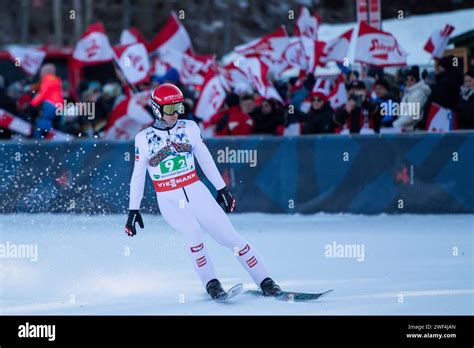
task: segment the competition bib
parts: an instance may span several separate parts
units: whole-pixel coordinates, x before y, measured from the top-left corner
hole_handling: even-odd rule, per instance
[[[146,133],[148,143],[149,158],[148,169],[151,176],[155,190],[158,192],[173,190],[190,184],[199,180],[195,167],[191,144],[185,132],[185,127],[178,128],[178,131],[174,134],[163,136],[157,135],[153,129]]]

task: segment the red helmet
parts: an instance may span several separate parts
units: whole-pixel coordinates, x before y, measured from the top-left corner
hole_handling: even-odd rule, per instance
[[[184,97],[180,89],[174,85],[169,83],[165,83],[155,88],[151,96],[151,103],[153,111],[156,117],[160,118],[164,115],[173,115],[176,111],[180,114],[184,114],[184,107],[183,105]]]

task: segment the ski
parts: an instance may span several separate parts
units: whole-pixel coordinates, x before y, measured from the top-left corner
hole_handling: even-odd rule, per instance
[[[277,300],[291,302],[300,302],[313,301],[317,300],[322,297],[327,295],[333,291],[333,289],[320,293],[313,293],[293,292],[283,291],[281,294],[274,297]],[[262,291],[258,290],[248,290],[244,292],[259,297],[264,297]]]
[[[226,295],[221,298],[217,299],[213,299],[217,302],[223,303],[226,302],[240,294],[243,290],[243,284],[240,283],[232,287],[227,291]]]

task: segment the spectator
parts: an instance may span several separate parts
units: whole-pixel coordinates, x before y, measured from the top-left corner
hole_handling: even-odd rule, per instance
[[[95,113],[94,117],[92,121],[94,129],[94,133],[96,134],[100,132],[104,129],[111,114],[114,105],[117,99],[121,93],[121,87],[117,82],[105,84],[102,89],[102,93],[97,99],[95,109]]]
[[[40,74],[41,84],[40,82],[39,92],[33,99],[30,104],[34,107],[37,107],[41,105],[41,115],[37,118],[33,135],[35,138],[39,138],[45,135],[52,127],[53,121],[56,115],[56,111],[64,101],[62,93],[61,81],[59,77],[56,76],[56,69],[54,65],[50,64],[46,64],[41,67]]]
[[[265,99],[262,103],[260,107],[256,109],[254,116],[254,120],[255,124],[254,131],[255,134],[271,134],[276,135],[280,133],[285,124],[284,112],[280,104],[276,100],[272,99]]]
[[[237,94],[231,93],[225,99],[226,108],[211,118],[205,125],[207,128],[210,124],[215,126],[214,133],[216,136],[235,135],[248,135],[252,133],[253,122],[249,115],[243,112],[240,106],[240,99]]]
[[[380,121],[381,127],[385,127],[390,128],[396,117],[392,112],[392,108],[393,102],[396,102],[396,100],[390,93],[391,86],[387,80],[383,79],[380,79],[375,82],[374,87],[375,98],[373,100],[374,105],[375,103],[374,118],[381,120]]]
[[[253,119],[257,106],[253,95],[249,94],[246,94],[241,97],[240,102],[240,106],[243,112],[248,115]]]
[[[360,133],[363,128],[365,132],[373,132],[378,133],[380,130],[380,117],[374,117],[375,106],[368,101],[365,83],[359,80],[353,80],[348,87],[348,102],[336,112],[335,119],[340,126],[343,126],[339,128],[347,129],[351,133]]]
[[[419,110],[419,114],[414,113],[401,115],[393,122],[393,126],[400,129],[405,132],[408,131],[413,131],[415,125],[423,116],[424,106],[429,96],[431,91],[427,84],[421,79],[418,67],[415,66],[406,73],[405,83],[406,85],[403,96],[401,100],[402,103],[409,103],[416,108],[411,107],[407,110]]]
[[[472,69],[467,72],[464,76],[464,83],[460,90],[461,94],[461,98],[459,103],[457,107],[458,113],[458,129],[474,129],[474,70]]]
[[[459,68],[454,64],[455,60],[455,56],[447,56],[440,59],[436,69],[436,82],[432,88],[432,91],[425,105],[424,115],[428,115],[432,103],[435,103],[444,108],[450,109],[452,112],[458,104],[460,98],[459,93],[460,88],[463,82],[462,74],[459,72]],[[426,117],[424,117],[416,124],[416,128],[426,129]]]
[[[338,125],[334,119],[334,112],[330,105],[328,101],[327,96],[319,92],[313,94],[311,102],[311,108],[307,115],[303,119],[303,125],[302,134],[311,134],[334,133]]]
[[[299,110],[303,102],[310,94],[312,90],[315,83],[315,79],[314,75],[309,73],[304,79],[301,87],[297,89],[292,89],[294,90],[291,95],[290,98],[290,104],[294,106],[295,108]],[[291,92],[292,88],[289,89]]]

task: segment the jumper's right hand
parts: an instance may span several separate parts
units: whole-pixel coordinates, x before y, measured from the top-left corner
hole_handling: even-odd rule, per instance
[[[129,213],[127,221],[125,227],[125,232],[128,236],[132,237],[137,234],[136,233],[135,223],[139,222],[138,223],[139,225],[142,229],[144,228],[144,224],[140,213],[139,210],[129,210]]]

